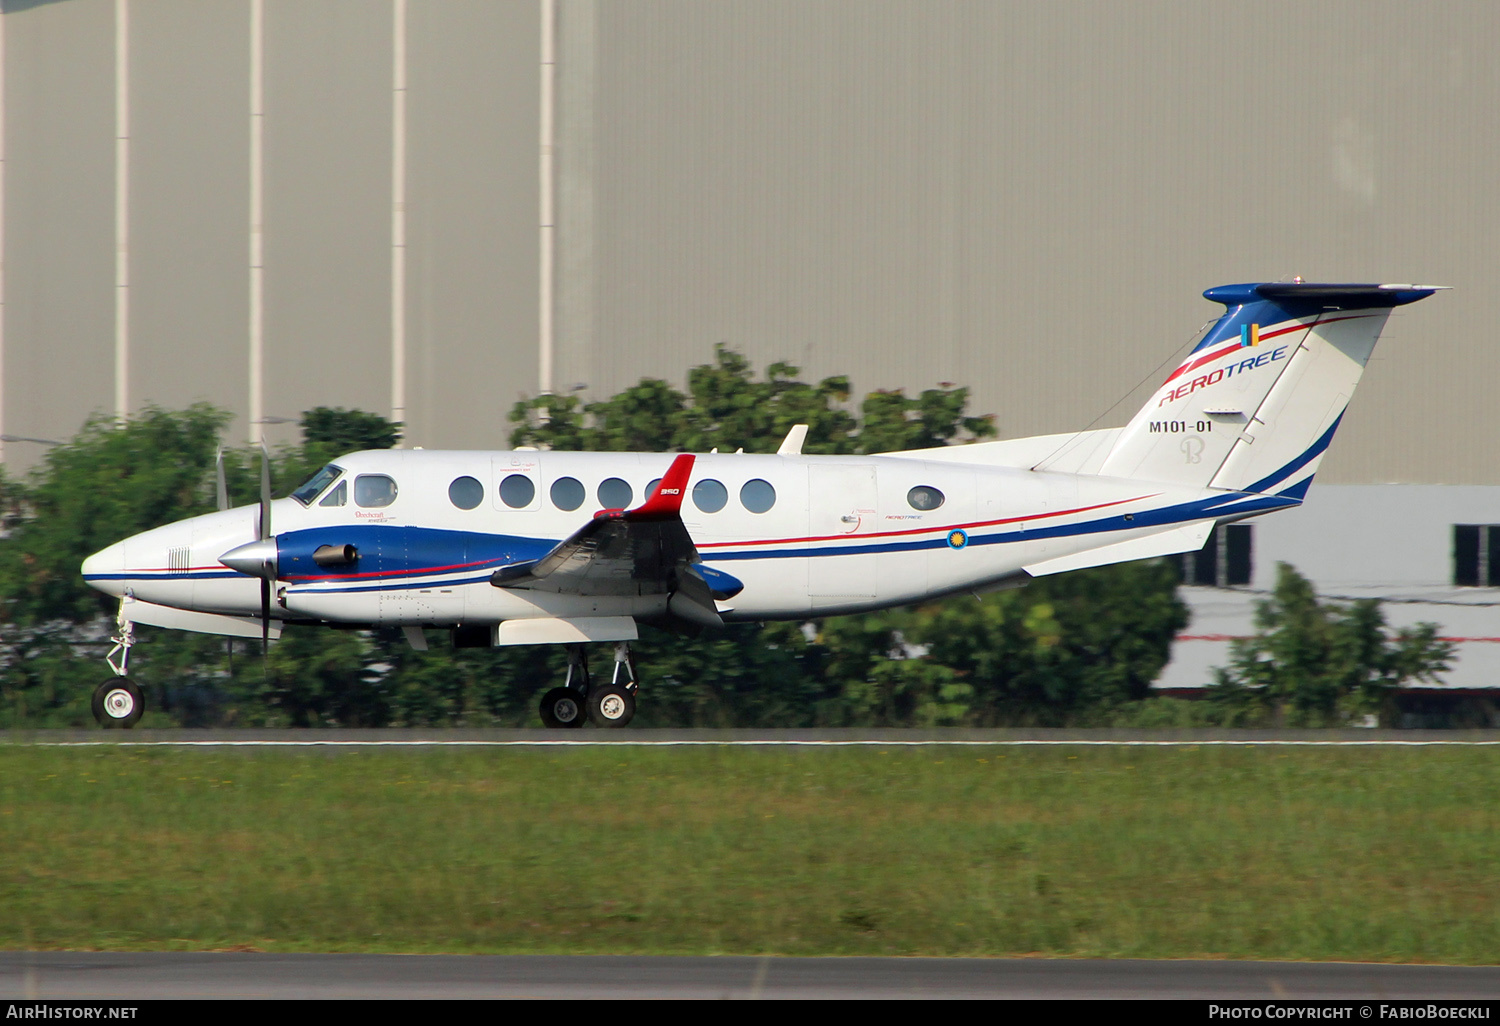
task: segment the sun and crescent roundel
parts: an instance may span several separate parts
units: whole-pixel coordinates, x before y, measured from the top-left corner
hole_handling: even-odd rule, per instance
[[[962,530],[955,529],[949,532],[947,538],[947,542],[950,547],[954,549],[961,549],[965,547],[968,541],[968,535]]]

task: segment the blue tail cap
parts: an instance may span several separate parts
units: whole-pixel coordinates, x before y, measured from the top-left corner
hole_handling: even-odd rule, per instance
[[[1280,306],[1308,304],[1320,309],[1330,307],[1355,306],[1362,308],[1399,306],[1425,298],[1443,287],[1399,284],[1309,283],[1274,282],[1234,284],[1207,289],[1202,295],[1207,299],[1231,307],[1259,301],[1271,301]]]
[[[1193,348],[1193,352],[1200,352],[1242,334],[1250,339],[1250,328],[1286,320],[1316,317],[1330,310],[1390,308],[1419,300],[1446,286],[1333,283],[1272,282],[1222,285],[1205,291],[1203,297],[1226,306],[1226,311]]]

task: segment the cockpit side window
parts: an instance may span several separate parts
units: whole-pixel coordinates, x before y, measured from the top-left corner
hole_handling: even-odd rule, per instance
[[[376,508],[388,506],[394,501],[397,495],[397,486],[393,479],[385,475],[375,474],[365,474],[355,477],[354,491],[355,501],[358,506],[369,508]]]
[[[341,468],[331,464],[323,467],[314,476],[301,486],[292,492],[291,496],[304,506],[309,506],[318,495],[343,473]]]
[[[348,490],[347,481],[341,481],[326,494],[318,504],[322,507],[341,507],[347,504],[347,496]]]

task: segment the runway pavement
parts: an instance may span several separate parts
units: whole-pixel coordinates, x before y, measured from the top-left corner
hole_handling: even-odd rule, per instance
[[[339,999],[424,998],[959,998],[1176,999],[1493,1000],[1500,998],[1500,968],[1337,963],[1195,961],[990,959],[409,955],[209,953],[132,953],[0,952],[0,999],[316,998]]]
[[[329,729],[228,730],[214,729],[12,731],[0,735],[0,744],[170,746],[396,747],[450,745],[457,747],[568,746],[602,744],[684,746],[706,745],[809,746],[1013,745],[1018,746],[1073,745],[1182,745],[1229,746],[1384,745],[1407,746],[1458,745],[1500,746],[1500,730],[1457,730],[1437,731],[1356,729],[1306,730],[966,729],[667,729],[629,728],[622,730],[592,729],[561,731],[537,729]]]

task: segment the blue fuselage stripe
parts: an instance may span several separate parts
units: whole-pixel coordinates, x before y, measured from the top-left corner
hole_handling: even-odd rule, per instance
[[[1261,513],[1298,504],[1298,497],[1227,493],[1217,496],[1133,514],[1130,521],[1119,514],[1079,523],[1010,530],[984,534],[971,531],[965,548],[1156,527],[1171,527],[1211,518]],[[353,582],[335,575],[290,586],[294,593],[305,595],[339,594],[444,588],[490,582],[492,562],[487,561],[482,573],[475,573],[474,567],[465,567],[462,576],[442,577],[436,568],[410,568],[382,581]],[[936,538],[856,544],[747,549],[703,555],[704,562],[709,563],[881,554],[948,548],[947,528],[933,528]],[[87,579],[137,582],[233,579],[247,579],[235,571],[211,571],[143,575],[127,573],[89,575]],[[536,539],[513,539],[486,535],[487,544],[503,544],[531,550],[550,549],[552,543]],[[415,580],[426,575],[430,580]]]

